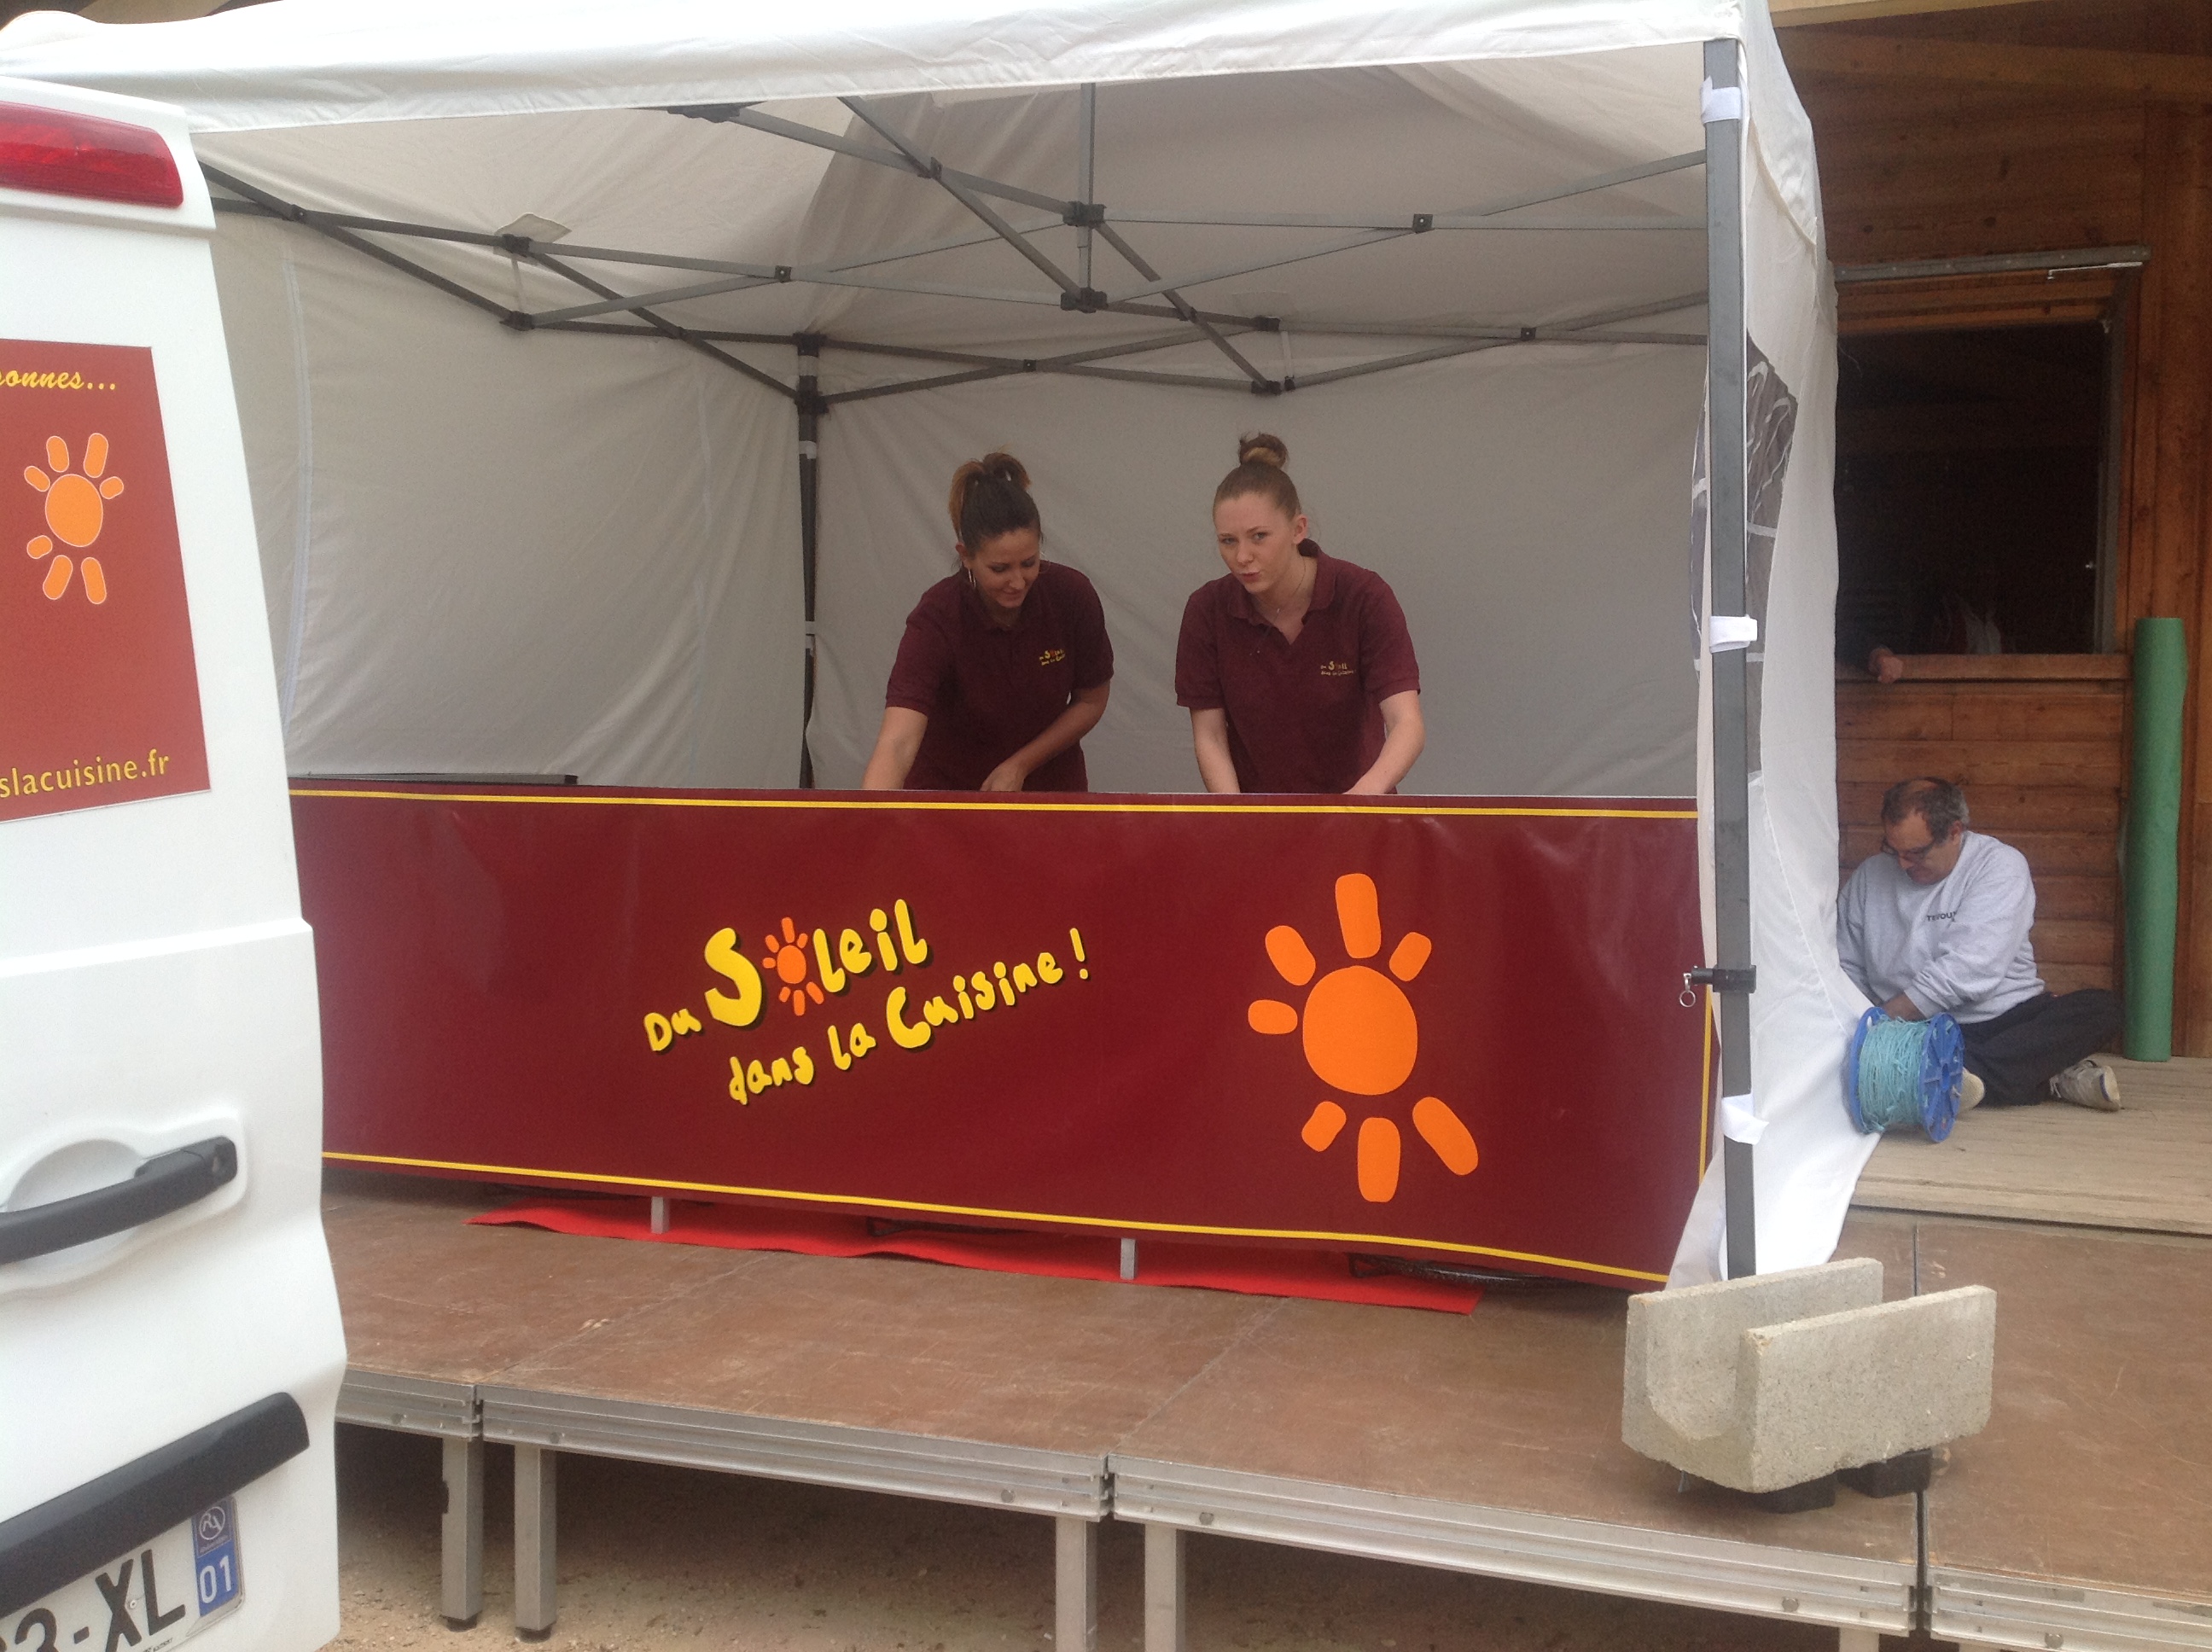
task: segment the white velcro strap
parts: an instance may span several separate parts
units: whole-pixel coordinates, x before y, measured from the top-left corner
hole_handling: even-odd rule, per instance
[[[1741,120],[1744,114],[1744,100],[1742,88],[1739,87],[1717,88],[1708,79],[1702,82],[1700,94],[1702,123],[1707,125],[1730,120]]]
[[[1759,639],[1759,629],[1757,619],[1751,616],[1715,614],[1708,621],[1708,645],[1711,651],[1716,653],[1746,648]]]
[[[1723,1096],[1720,1100],[1719,1114],[1722,1133],[1727,1139],[1754,1146],[1766,1127],[1767,1121],[1755,1115],[1753,1096],[1746,1094],[1739,1096]]]

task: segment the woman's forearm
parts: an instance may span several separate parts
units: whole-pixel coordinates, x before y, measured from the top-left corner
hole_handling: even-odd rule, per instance
[[[901,790],[916,757],[928,720],[925,714],[905,708],[891,707],[886,709],[876,744],[866,767],[860,785],[864,790]]]
[[[1216,709],[1192,711],[1194,753],[1202,783],[1208,793],[1218,794],[1237,794],[1242,792],[1229,746],[1225,711]]]
[[[1066,708],[1042,732],[995,768],[985,780],[981,790],[1021,790],[1030,774],[1079,743],[1102,720],[1110,692],[1110,683],[1078,691]]]
[[[1373,765],[1349,789],[1347,795],[1382,795],[1389,793],[1406,777],[1425,746],[1425,732],[1418,690],[1407,690],[1388,697],[1380,704],[1385,725],[1385,741]]]

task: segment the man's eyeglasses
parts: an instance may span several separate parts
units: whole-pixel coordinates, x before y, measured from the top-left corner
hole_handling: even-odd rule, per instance
[[[1905,865],[1918,866],[1926,865],[1928,856],[1942,845],[1942,840],[1933,841],[1919,848],[1911,850],[1899,850],[1884,840],[1881,847],[1881,852]]]

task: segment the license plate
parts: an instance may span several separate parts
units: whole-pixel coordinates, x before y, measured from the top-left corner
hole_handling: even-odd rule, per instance
[[[229,1613],[243,1597],[234,1503],[228,1497],[132,1552],[43,1599],[6,1627],[13,1652],[165,1652]]]

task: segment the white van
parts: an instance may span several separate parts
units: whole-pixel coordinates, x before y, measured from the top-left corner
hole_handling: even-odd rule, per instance
[[[0,78],[0,1643],[12,1652],[157,1652],[197,1636],[198,1648],[309,1649],[338,1628],[331,1424],[345,1355],[319,1209],[321,1078],[312,937],[301,919],[277,702],[244,459],[210,259],[213,213],[179,112],[138,101]]]

